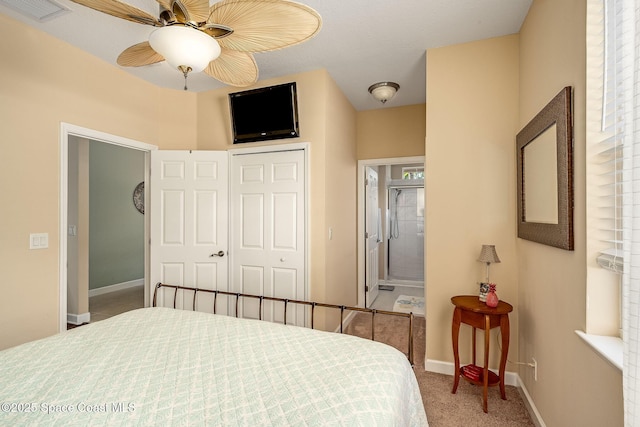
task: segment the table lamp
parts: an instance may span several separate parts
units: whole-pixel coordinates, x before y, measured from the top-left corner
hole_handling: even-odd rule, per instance
[[[486,263],[486,281],[480,284],[480,293],[479,298],[482,302],[486,301],[486,296],[489,291],[489,287],[490,281],[489,275],[490,263],[499,263],[501,262],[499,258],[495,249],[495,245],[484,245],[483,243],[480,255],[478,261]]]

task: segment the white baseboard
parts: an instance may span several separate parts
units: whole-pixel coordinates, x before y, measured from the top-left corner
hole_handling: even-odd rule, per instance
[[[100,295],[117,291],[135,287],[140,286],[144,286],[144,278],[139,279],[107,286],[89,290],[89,297]]]
[[[535,405],[524,384],[518,374],[514,372],[505,372],[505,385],[516,386],[534,423],[538,427],[547,427],[543,420]],[[428,359],[427,359],[425,361],[425,370],[428,371],[453,376],[454,372],[454,363]]]
[[[429,359],[425,359],[425,371],[449,375],[453,376],[454,370],[453,363],[440,361]]]
[[[446,362],[427,359],[425,362],[425,369],[426,371],[439,373],[453,376],[454,372],[454,364],[451,362]],[[515,386],[519,386],[519,377],[517,373],[511,372],[505,372],[505,385]],[[497,373],[494,369],[493,372]]]
[[[84,323],[89,323],[90,321],[90,313],[88,312],[86,313],[79,314],[67,313],[67,323],[73,324],[76,325],[80,325]]]
[[[520,377],[518,375],[518,390],[525,404],[534,424],[538,427],[546,427],[541,415],[537,409],[533,401]]]

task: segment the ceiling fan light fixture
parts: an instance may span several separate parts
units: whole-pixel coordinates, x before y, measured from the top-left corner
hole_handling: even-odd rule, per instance
[[[217,41],[213,38],[199,30],[188,26],[178,25],[172,25],[159,28],[153,31],[149,37],[149,43],[152,49],[162,56],[173,67],[179,70],[182,68],[191,68],[191,72],[200,72],[204,70],[211,61],[217,58],[221,54],[221,49]]]
[[[392,82],[380,82],[372,85],[368,88],[369,93],[377,100],[384,104],[385,103],[392,98],[393,98],[400,87],[398,83]]]

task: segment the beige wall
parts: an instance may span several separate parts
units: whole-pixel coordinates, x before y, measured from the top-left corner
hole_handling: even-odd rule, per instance
[[[327,79],[327,101],[324,105],[327,119],[326,134],[326,151],[327,169],[325,178],[326,192],[326,225],[323,237],[326,242],[326,278],[325,295],[318,300],[334,304],[357,305],[357,293],[356,218],[356,165],[356,112],[332,79]],[[332,229],[332,236],[329,240],[328,229]]]
[[[19,326],[0,329],[0,349],[56,333],[58,329],[59,309],[58,265],[59,247],[59,143],[60,123],[64,122],[157,145],[163,149],[231,149],[227,94],[231,88],[199,94],[157,88],[43,33],[0,15],[0,36],[14,41],[1,44],[0,114],[3,131],[2,157],[8,160],[0,173],[8,202],[0,207],[0,217],[11,226],[3,228],[0,249],[4,275],[0,290],[3,294],[0,304],[0,324]],[[325,283],[328,270],[337,284],[341,303],[352,303],[355,292],[354,263],[336,265],[338,257],[327,258],[327,218],[341,230],[333,244],[355,254],[355,227],[348,227],[355,220],[355,206],[324,203],[328,188],[339,187],[335,180],[343,180],[344,198],[355,193],[355,168],[355,133],[355,112],[325,71],[321,70],[260,83],[266,85],[295,80],[298,86],[301,137],[286,142],[310,141],[311,163],[311,266],[312,288],[321,298],[326,295]],[[49,232],[49,249],[33,251],[28,250],[28,235],[33,232]],[[327,99],[330,95],[338,108],[329,107]],[[326,168],[338,173],[327,180]]]
[[[574,99],[574,172],[575,210],[574,215],[575,251],[567,251],[524,240],[517,239],[518,269],[519,352],[521,360],[528,361],[534,356],[538,363],[538,381],[534,381],[531,370],[522,367],[520,375],[547,425],[616,426],[623,424],[621,373],[601,358],[575,335],[574,330],[584,330],[586,322],[586,292],[585,157],[586,25],[586,2],[579,0],[535,0],[520,32],[520,78],[519,129],[523,126],[565,86],[573,86]]]
[[[105,63],[67,44],[0,14],[0,38],[12,41],[0,44],[0,126],[3,130],[0,155],[4,161],[0,173],[5,203],[0,204],[0,217],[3,221],[0,240],[0,255],[3,276],[0,285],[0,349],[56,333],[58,329],[59,311],[58,261],[59,253],[59,145],[60,123],[64,122],[133,139],[167,148],[196,149],[196,94],[159,89]],[[49,233],[49,249],[29,250],[29,233]]]
[[[358,160],[401,157],[420,156],[424,155],[425,146],[426,122],[425,103],[407,106],[357,112],[357,156]]]
[[[76,235],[67,238],[67,313],[80,315],[89,313],[89,181],[89,140],[72,136],[68,142],[68,200],[67,223],[76,225]]]
[[[485,277],[485,266],[477,261],[482,244],[494,244],[502,262],[491,266],[491,281],[496,283],[499,297],[517,307],[517,260],[515,250],[515,193],[515,136],[517,132],[518,84],[518,35],[427,50],[427,127],[425,155],[426,222],[425,257],[426,269],[427,359],[452,362],[451,324],[453,307],[449,299],[454,295],[479,293],[478,283]],[[515,309],[510,317],[511,327],[510,360],[518,360],[518,313]],[[460,334],[462,360],[470,360],[470,327],[463,327]],[[491,367],[497,367],[497,350],[491,353]],[[506,369],[514,372],[518,368],[508,364]]]

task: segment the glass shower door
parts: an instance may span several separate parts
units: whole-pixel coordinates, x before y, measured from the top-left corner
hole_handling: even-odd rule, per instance
[[[424,187],[395,187],[389,189],[389,203],[390,225],[388,259],[388,280],[418,281],[422,282],[424,278]]]

